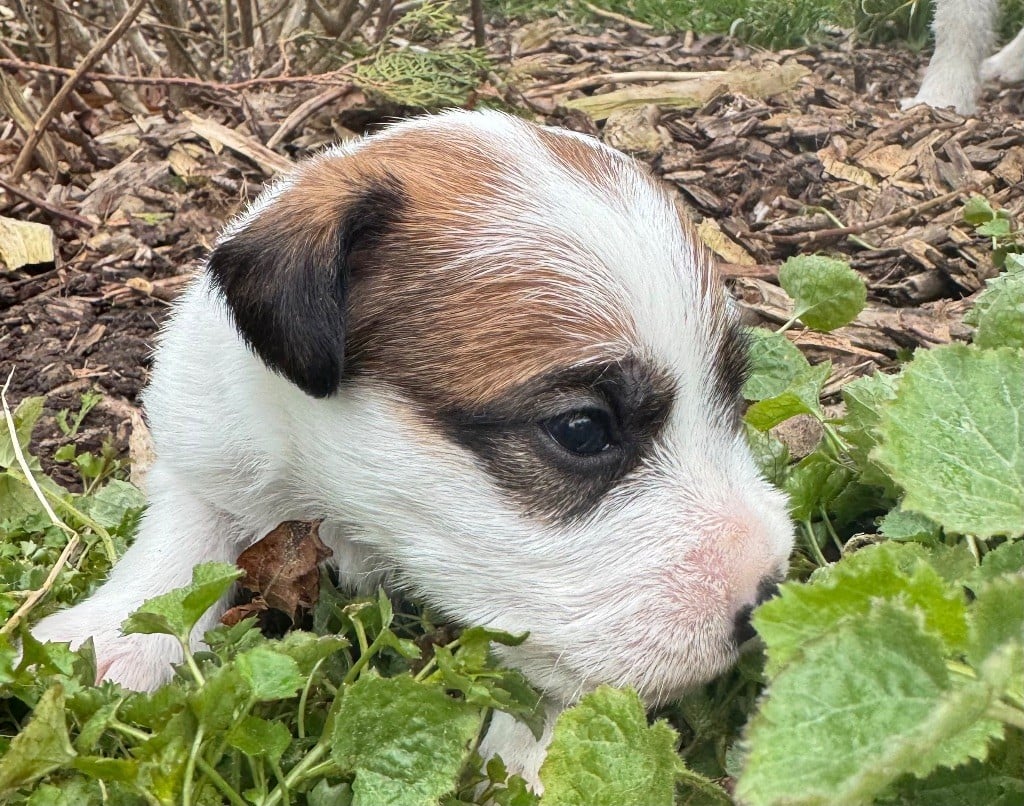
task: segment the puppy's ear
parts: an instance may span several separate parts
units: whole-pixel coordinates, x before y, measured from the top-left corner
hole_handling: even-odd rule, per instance
[[[401,216],[406,198],[399,180],[389,174],[358,182],[356,187],[324,187],[323,176],[309,178],[306,173],[214,249],[207,266],[211,276],[224,295],[239,331],[264,363],[314,397],[326,397],[335,391],[343,375],[348,291],[353,269],[360,257],[370,254]]]

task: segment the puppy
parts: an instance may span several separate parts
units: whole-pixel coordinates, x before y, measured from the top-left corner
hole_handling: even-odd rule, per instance
[[[381,134],[322,153],[264,192],[223,234],[203,271],[180,300],[161,337],[145,402],[158,457],[148,476],[149,503],[135,542],[100,589],[85,601],[38,623],[36,637],[75,644],[94,636],[101,676],[140,690],[165,682],[180,654],[166,636],[121,635],[119,624],[146,599],[187,583],[194,565],[206,561],[233,562],[240,552],[283,520],[318,518],[342,580],[365,590],[384,583],[411,592],[454,621],[530,633],[523,646],[503,650],[503,662],[522,670],[546,697],[549,718],[600,682],[635,686],[650,704],[666,701],[730,667],[751,609],[785,573],[793,537],[784,497],[760,477],[740,429],[739,394],[745,371],[744,343],[711,260],[658,184],[632,160],[584,136],[534,126],[496,112],[454,112],[398,124]],[[535,783],[545,748],[524,727],[499,713],[483,748]],[[218,622],[223,601],[197,625],[196,639]]]
[[[990,50],[999,4],[999,0],[937,0],[933,28],[936,42],[935,49],[917,96],[904,102],[904,108],[923,103],[935,107],[952,107],[961,114],[973,114],[982,82],[992,80],[1010,82],[1024,81],[1024,29],[997,54],[985,59]]]

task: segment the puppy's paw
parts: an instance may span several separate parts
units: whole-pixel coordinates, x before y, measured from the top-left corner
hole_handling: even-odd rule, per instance
[[[1007,83],[1018,83],[1024,81],[1024,33],[1022,31],[1021,44],[1015,51],[1009,46],[999,53],[987,59],[982,63],[981,74],[983,80],[988,81]]]
[[[119,625],[103,624],[101,619],[91,618],[89,611],[80,606],[47,617],[32,628],[31,632],[36,639],[43,642],[68,642],[74,650],[91,636],[94,640],[97,668],[97,683],[108,679],[130,689],[140,691],[151,691],[170,679],[173,672],[172,664],[180,662],[182,658],[181,648],[172,637],[164,635],[122,635]]]

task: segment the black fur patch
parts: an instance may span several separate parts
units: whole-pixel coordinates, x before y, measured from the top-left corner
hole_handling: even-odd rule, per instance
[[[717,347],[713,368],[713,393],[716,400],[725,411],[735,411],[738,423],[741,411],[741,390],[750,374],[749,340],[743,327],[737,322],[730,322],[725,328]]]
[[[531,381],[480,411],[446,410],[438,416],[448,436],[474,453],[500,487],[523,505],[529,514],[556,521],[577,519],[593,512],[605,495],[648,456],[671,408],[675,393],[668,378],[638,359],[586,365]],[[596,408],[606,412],[613,425],[614,443],[608,450],[591,456],[575,456],[558,445],[542,426],[543,420],[563,413]]]
[[[372,249],[401,216],[408,199],[398,179],[388,176],[371,184],[343,210],[329,232],[317,231],[304,226],[302,221],[288,221],[281,225],[266,211],[230,239],[216,247],[208,263],[208,271],[226,299],[240,333],[265,364],[314,397],[327,397],[336,390],[344,372],[344,347],[346,331],[346,308],[354,256]]]

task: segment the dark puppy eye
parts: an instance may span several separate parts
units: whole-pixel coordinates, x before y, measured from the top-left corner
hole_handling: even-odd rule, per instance
[[[542,421],[541,425],[560,446],[571,453],[583,456],[595,455],[604,451],[611,447],[613,438],[611,423],[608,415],[599,409],[584,409],[564,413]]]

